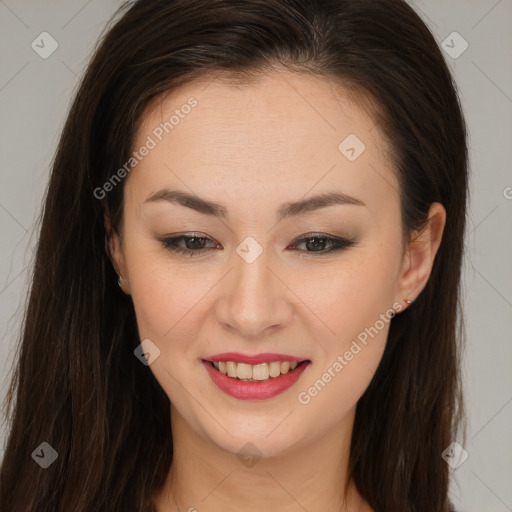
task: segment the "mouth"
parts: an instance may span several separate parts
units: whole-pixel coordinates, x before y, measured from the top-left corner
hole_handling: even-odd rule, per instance
[[[294,373],[304,368],[302,367],[312,362],[307,359],[305,360],[272,360],[257,364],[252,364],[227,360],[202,360],[220,373],[235,380],[250,382],[263,382],[277,379],[284,375]]]
[[[310,359],[305,359],[287,354],[279,354],[269,353],[250,355],[237,352],[227,352],[220,354],[216,354],[202,360],[203,365],[213,383],[224,393],[240,400],[265,400],[273,398],[292,388],[312,363]]]
[[[292,388],[311,364],[311,360],[284,354],[266,353],[250,355],[232,352],[213,355],[201,361],[213,383],[226,394],[241,400],[264,400],[271,399]]]

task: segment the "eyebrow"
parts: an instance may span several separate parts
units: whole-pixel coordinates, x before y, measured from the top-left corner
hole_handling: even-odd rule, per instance
[[[323,208],[336,205],[353,205],[366,206],[366,204],[361,200],[339,192],[331,192],[317,195],[299,201],[283,203],[277,210],[277,220],[280,221],[288,217],[304,214]],[[164,201],[190,208],[200,213],[226,219],[228,215],[227,208],[222,204],[207,200],[183,191],[175,190],[163,189],[150,195],[144,202],[144,204],[153,202]]]

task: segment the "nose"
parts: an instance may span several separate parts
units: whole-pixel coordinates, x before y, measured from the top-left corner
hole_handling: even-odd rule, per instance
[[[235,253],[233,260],[235,268],[228,275],[216,308],[217,320],[225,329],[245,339],[260,339],[268,334],[289,324],[293,315],[293,309],[287,298],[290,293],[282,276],[279,275],[279,271],[270,267],[265,250],[257,259],[249,263]]]

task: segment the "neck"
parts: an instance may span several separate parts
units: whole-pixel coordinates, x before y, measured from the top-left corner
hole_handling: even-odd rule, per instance
[[[305,510],[312,512],[331,510],[342,512],[367,512],[371,510],[350,481],[345,494],[351,435],[355,410],[348,414],[343,423],[319,438],[288,449],[280,455],[266,458],[245,458],[224,450],[208,439],[199,435],[189,427],[175,408],[171,404],[171,422],[174,448],[172,464],[166,482],[154,501],[157,512],[172,512],[179,511],[196,512],[204,510],[215,512],[241,510],[252,512],[264,510],[276,510],[282,512]]]

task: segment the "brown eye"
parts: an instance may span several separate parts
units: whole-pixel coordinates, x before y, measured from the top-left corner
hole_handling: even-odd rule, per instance
[[[162,239],[161,242],[166,249],[176,253],[191,256],[201,254],[209,250],[210,249],[205,247],[205,242],[212,239],[207,237],[191,236],[183,236]],[[185,247],[178,246],[179,241],[184,241]],[[218,244],[214,244],[214,248],[218,247]]]
[[[346,249],[355,244],[355,240],[347,239],[319,233],[314,233],[297,241],[292,247],[293,249],[299,245],[304,244],[305,250],[301,252],[312,253],[316,253],[320,255],[330,253],[341,250]]]

